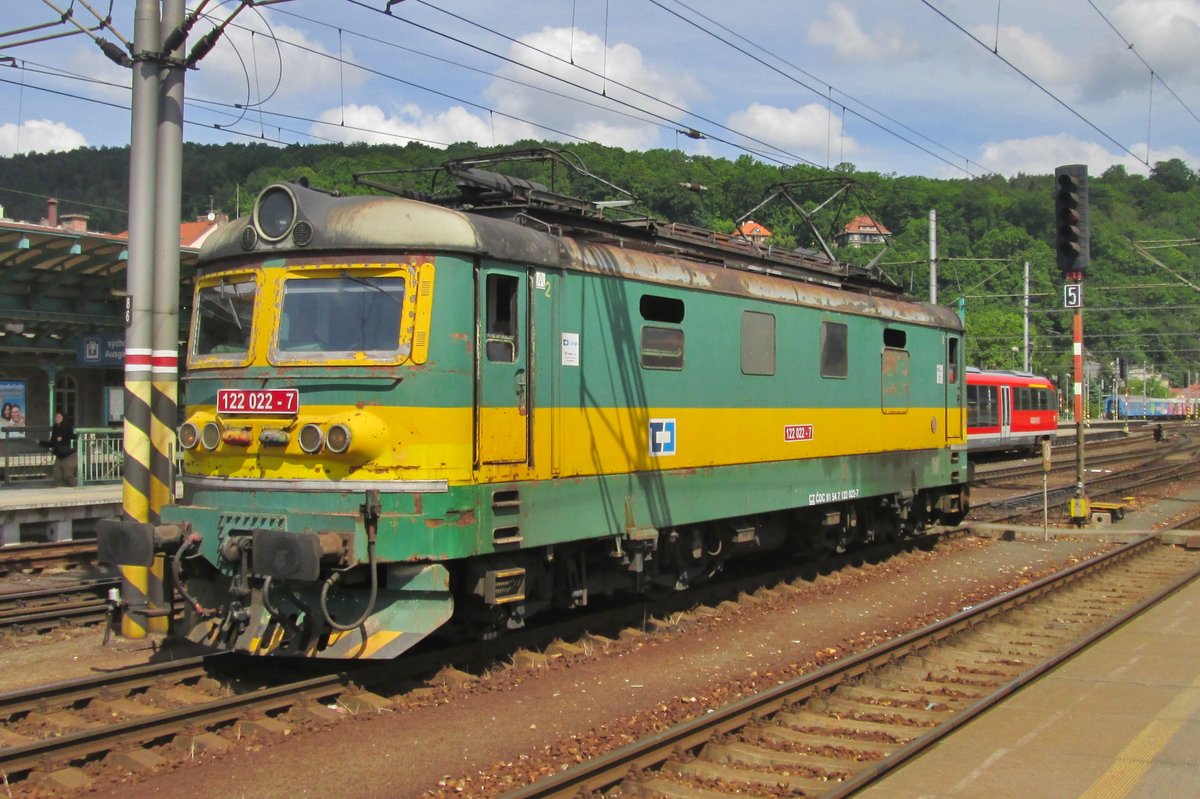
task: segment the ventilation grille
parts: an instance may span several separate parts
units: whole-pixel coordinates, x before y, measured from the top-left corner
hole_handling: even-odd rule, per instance
[[[237,530],[264,529],[281,531],[286,529],[286,514],[238,513],[221,513],[218,518],[218,534],[222,534]]]

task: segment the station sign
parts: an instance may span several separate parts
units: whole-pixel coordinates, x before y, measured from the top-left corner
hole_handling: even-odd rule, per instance
[[[80,335],[77,344],[77,364],[81,366],[99,367],[122,366],[124,362],[125,338],[122,333],[96,333]]]

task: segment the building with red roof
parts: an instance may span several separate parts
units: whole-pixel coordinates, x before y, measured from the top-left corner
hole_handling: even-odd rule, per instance
[[[891,231],[868,216],[860,214],[844,227],[841,233],[836,236],[835,240],[839,246],[848,246],[857,247],[867,244],[885,244],[891,236]]]
[[[738,231],[742,236],[754,241],[760,241],[773,235],[769,229],[753,220],[748,220],[739,227]]]

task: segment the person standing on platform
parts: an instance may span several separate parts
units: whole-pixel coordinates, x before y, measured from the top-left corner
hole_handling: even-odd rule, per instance
[[[77,482],[77,457],[75,449],[73,422],[61,412],[56,412],[49,440],[38,442],[43,446],[47,447],[55,457],[52,474],[55,484],[62,486],[75,486]]]

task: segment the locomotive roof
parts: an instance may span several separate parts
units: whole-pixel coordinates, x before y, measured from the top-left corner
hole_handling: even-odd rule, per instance
[[[892,285],[875,280],[862,268],[830,261],[817,254],[759,247],[750,241],[697,228],[645,219],[617,222],[585,215],[562,205],[502,203],[462,210],[406,196],[337,196],[298,184],[285,184],[297,207],[296,227],[304,226],[303,247],[293,233],[273,242],[255,233],[257,215],[232,221],[211,234],[201,250],[198,266],[202,272],[229,266],[229,259],[327,253],[459,253],[540,267],[625,275],[631,278],[828,307],[846,311],[900,318],[916,323],[961,329],[959,318],[948,309],[917,302]]]

